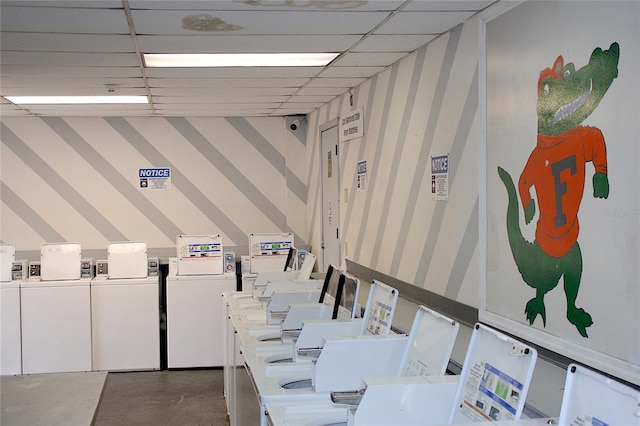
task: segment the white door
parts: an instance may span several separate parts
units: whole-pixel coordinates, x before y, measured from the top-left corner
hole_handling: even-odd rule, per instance
[[[322,209],[323,225],[322,229],[323,269],[325,272],[331,263],[337,267],[341,267],[340,237],[339,230],[340,225],[339,174],[338,147],[338,125],[326,129],[321,132],[321,143],[322,181]]]

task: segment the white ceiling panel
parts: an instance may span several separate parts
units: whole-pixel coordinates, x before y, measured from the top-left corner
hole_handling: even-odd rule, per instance
[[[74,105],[16,106],[2,98],[2,115],[102,116],[272,116],[306,114],[361,83],[493,3],[485,0],[407,0],[46,0],[0,0],[0,95],[94,95],[107,93],[106,85],[115,85],[115,95],[150,95],[150,105]],[[144,53],[340,52],[339,58],[324,67],[170,68],[146,68],[142,57]]]
[[[4,50],[42,52],[107,52],[112,53],[135,52],[134,45],[130,35],[94,34],[66,34],[32,33],[3,32],[0,41],[0,47]]]
[[[317,11],[321,10],[328,11],[343,11],[347,10],[368,11],[386,11],[390,12],[401,6],[406,0],[318,0],[223,0],[182,0],[178,3],[169,1],[147,0],[129,0],[131,9],[207,10],[250,11]],[[439,3],[446,3],[446,1],[440,1]]]
[[[381,53],[350,53],[338,58],[334,62],[335,66],[352,67],[357,67],[361,66],[365,67],[378,66],[385,67],[392,64],[404,56],[406,56],[406,53],[400,52],[385,52]]]
[[[3,51],[0,55],[3,66],[6,65],[37,65],[60,66],[95,67],[100,67],[107,63],[112,67],[134,67],[138,65],[138,61],[137,56],[133,53],[80,53],[58,52],[30,52],[8,51]]]
[[[262,87],[257,88],[253,87],[203,87],[193,88],[190,87],[186,88],[151,88],[151,94],[155,96],[184,96],[188,97],[205,96],[274,96],[291,95],[298,89],[294,87],[283,88],[281,87],[272,88]]]
[[[41,76],[50,77],[53,81],[48,84],[56,84],[54,79],[61,78],[105,78],[105,83],[108,83],[109,78],[114,77],[120,78],[125,77],[141,77],[142,75],[139,67],[116,67],[112,66],[96,67],[83,66],[73,67],[42,65],[6,65],[3,63],[0,71],[3,76]]]
[[[449,11],[443,12],[417,12],[400,12],[378,29],[377,34],[430,34],[435,35],[443,33],[462,22],[466,21],[475,12],[467,11],[453,12]]]
[[[9,76],[0,78],[0,85],[6,89],[11,88],[27,88],[31,90],[38,90],[52,83],[51,77],[46,77],[38,76],[34,77],[26,76]],[[83,88],[104,87],[105,80],[101,78],[61,78],[55,78],[55,85],[64,88]],[[118,88],[144,88],[143,80],[139,78],[109,78],[109,84],[116,84]]]
[[[280,67],[257,67],[253,68],[247,67],[230,67],[228,68],[152,68],[146,69],[146,73],[147,77],[154,78],[222,78],[230,79],[235,78],[280,78],[285,77],[289,78],[312,77],[323,71],[323,67],[292,67],[288,68]]]
[[[271,96],[252,94],[244,94],[242,95],[236,94],[231,95],[205,96],[191,96],[187,97],[183,96],[176,96],[172,97],[166,96],[153,96],[154,100],[154,103],[161,104],[216,104],[221,105],[228,104],[251,103],[249,102],[264,103],[279,103],[286,102],[289,96],[285,95],[279,96],[275,95]]]
[[[424,35],[375,35],[375,34],[368,37],[355,47],[351,52],[411,52],[423,46],[434,39],[437,36],[432,34]]]
[[[79,7],[71,8],[41,7],[6,7],[2,4],[1,21],[2,31],[28,32],[35,33],[87,33],[110,34],[130,34],[129,28],[124,10],[110,9],[94,9],[81,7],[85,2],[76,2]],[[54,4],[55,0],[47,3]]]
[[[257,79],[249,78],[242,79],[238,78],[233,80],[221,78],[201,79],[151,78],[150,78],[148,81],[150,87],[155,88],[173,88],[196,87],[225,87],[229,88],[236,87],[252,88],[259,87],[280,87],[297,88],[306,84],[311,79],[307,78],[261,78]]]
[[[277,35],[231,35],[215,33],[205,35],[197,34],[193,35],[173,36],[159,35],[138,37],[140,52],[145,53],[230,53],[275,52],[340,52],[348,49],[361,39],[361,35],[297,35],[293,36]]]
[[[236,12],[222,11],[212,14],[205,11],[161,10],[131,10],[137,34],[142,35],[162,34],[167,35],[190,35],[208,33],[265,35],[363,34],[367,33],[388,16],[387,12],[359,12],[289,11],[262,11]],[[204,29],[199,31],[188,27]]]
[[[354,87],[360,84],[366,80],[363,78],[316,78],[309,82],[306,87],[338,87],[349,88]]]
[[[422,1],[412,1],[402,10],[406,12],[413,11],[471,11],[475,12],[483,9],[496,2],[493,0],[427,0]]]

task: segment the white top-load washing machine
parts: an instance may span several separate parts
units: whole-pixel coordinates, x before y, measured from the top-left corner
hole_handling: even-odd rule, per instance
[[[420,306],[417,312],[405,346],[402,360],[395,376],[443,376],[446,371],[460,325],[455,321],[443,315],[424,306]],[[365,389],[357,388],[352,391],[344,392],[332,392],[331,400],[321,400],[295,404],[288,402],[267,404],[266,408],[269,418],[269,424],[276,426],[347,424],[349,412],[349,406],[357,405]],[[349,368],[349,364],[341,359],[323,359],[325,363],[336,364],[327,366],[333,375],[345,374],[343,368]],[[358,348],[355,344],[353,350]]]
[[[242,257],[242,291],[252,291],[254,282],[257,276],[261,272],[271,272],[286,271],[287,260],[290,248],[294,248],[294,238],[293,233],[252,233],[248,235],[249,255]]]
[[[20,301],[20,283],[22,276],[19,281],[13,275],[13,264],[21,266],[23,264],[15,262],[15,248],[13,244],[0,244],[0,375],[17,375],[22,374],[21,346]]]
[[[146,243],[140,242],[113,242],[108,244],[107,261],[97,261],[98,273],[91,283],[93,371],[117,371],[156,370],[160,368],[160,336],[159,275],[149,275],[149,263],[157,263],[157,259],[148,259]]]
[[[219,234],[209,236],[178,236],[176,240],[177,256],[177,271],[171,269],[167,278],[166,300],[167,320],[167,356],[168,368],[217,367],[224,365],[224,318],[225,314],[223,293],[235,291],[237,286],[235,270],[235,256],[223,252],[222,238]]]
[[[91,317],[90,278],[81,278],[81,248],[79,243],[61,243],[57,244],[43,244],[41,248],[40,278],[34,277],[22,282],[20,291],[22,332],[22,361],[24,374],[91,371],[92,367],[91,352]]]

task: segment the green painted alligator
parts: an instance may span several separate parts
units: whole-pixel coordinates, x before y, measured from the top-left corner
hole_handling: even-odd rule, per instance
[[[536,212],[536,204],[530,193],[531,187],[535,188],[539,209],[534,243],[527,241],[522,234],[519,222],[518,194],[511,175],[499,166],[498,173],[508,192],[507,227],[509,243],[516,264],[525,283],[536,290],[536,296],[527,303],[525,309],[526,318],[532,325],[539,314],[546,327],[546,314],[544,295],[556,287],[560,279],[564,278],[564,287],[567,303],[567,318],[584,338],[588,338],[586,328],[594,324],[591,315],[576,305],[582,274],[582,255],[577,239],[579,231],[578,212],[585,187],[586,163],[591,162],[595,170],[593,177],[593,195],[597,198],[607,198],[609,194],[606,147],[603,135],[599,129],[580,125],[596,108],[618,74],[619,44],[613,43],[607,51],[597,47],[592,53],[588,64],[576,71],[572,63],[565,64],[562,56],[558,57],[553,66],[542,71],[538,83],[538,98],[537,105],[538,127],[537,145],[531,154],[518,182],[518,190],[524,211],[525,223],[529,225]]]

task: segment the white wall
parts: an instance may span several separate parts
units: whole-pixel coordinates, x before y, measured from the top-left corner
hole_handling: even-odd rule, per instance
[[[310,115],[307,154],[310,175],[308,213],[311,247],[320,247],[322,215],[319,147],[320,139],[319,127],[341,115],[362,107],[364,111],[365,132],[363,137],[340,143],[340,173],[341,185],[340,218],[345,258],[361,265],[474,307],[478,307],[478,156],[479,138],[478,115],[478,50],[479,21],[473,20],[428,44],[353,90],[355,104],[350,106],[348,95],[341,96]],[[449,153],[450,157],[450,196],[448,201],[433,201],[431,193],[430,156]],[[368,188],[362,192],[356,191],[356,165],[359,160],[367,160]]]
[[[246,253],[249,233],[293,231],[298,246],[306,247],[306,216],[305,134],[304,127],[293,133],[287,125],[287,118],[147,118],[9,117],[1,120],[1,172],[2,194],[0,240],[15,244],[19,256],[37,258],[41,244],[67,241],[80,242],[84,253],[98,250],[106,251],[108,241],[145,241],[151,252],[167,256],[175,252],[176,235],[222,234],[224,246]],[[147,167],[171,167],[171,190],[140,191],[137,169]]]

